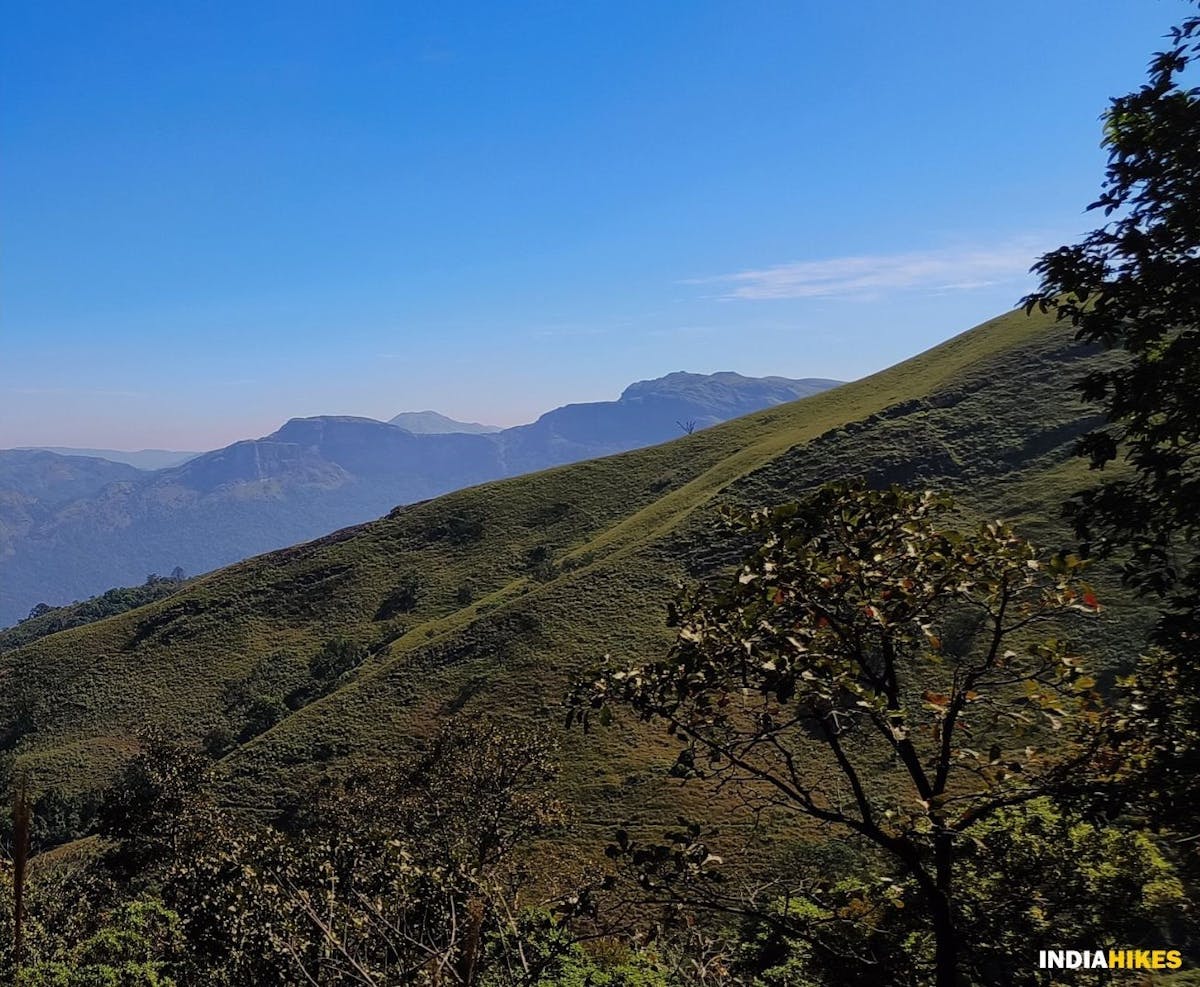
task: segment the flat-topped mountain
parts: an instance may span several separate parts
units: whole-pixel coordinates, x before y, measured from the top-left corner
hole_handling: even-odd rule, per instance
[[[691,406],[716,418],[722,415],[726,419],[776,404],[792,401],[836,386],[842,382],[821,378],[795,379],[773,376],[754,378],[731,372],[720,372],[706,375],[677,371],[655,379],[636,382],[626,388],[618,400],[622,403],[654,401],[674,401]]]
[[[486,434],[502,431],[501,427],[473,422],[461,422],[434,411],[428,410],[413,412],[402,412],[389,420],[389,424],[396,425],[416,434],[444,434],[451,433]]]
[[[838,381],[819,379],[793,380],[779,377],[751,378],[734,373],[698,374],[675,372],[660,378],[633,383],[614,401],[569,404],[546,413],[532,424],[513,427],[500,433],[507,463],[520,472],[650,445],[776,405],[808,396],[838,385]]]
[[[93,458],[0,450],[0,627],[23,618],[36,603],[62,604],[120,586],[140,584],[149,572],[169,572],[178,566],[194,574],[381,516],[395,507],[487,481],[662,442],[681,434],[681,427],[701,428],[831,386],[837,382],[747,378],[736,374],[674,374],[632,385],[615,401],[570,405],[549,412],[531,424],[489,433],[421,432],[396,424],[352,416],[320,416],[290,420],[273,433],[196,456],[177,466],[150,472]]]

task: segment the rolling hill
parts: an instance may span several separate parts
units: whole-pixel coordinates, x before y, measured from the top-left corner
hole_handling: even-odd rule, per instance
[[[480,709],[526,721],[554,722],[567,681],[611,652],[624,660],[655,651],[669,641],[663,611],[677,581],[709,575],[737,557],[737,546],[713,531],[717,506],[780,501],[833,478],[865,474],[871,481],[934,485],[957,493],[967,514],[1008,517],[1044,543],[1065,544],[1057,505],[1086,478],[1072,451],[1074,440],[1097,418],[1076,400],[1069,384],[1089,367],[1118,357],[1085,348],[1046,320],[1013,312],[872,377],[649,448],[478,486],[394,511],[384,519],[240,563],[198,579],[168,599],[89,625],[56,633],[0,657],[0,743],[44,785],[78,798],[102,784],[133,747],[135,731],[148,722],[162,722],[195,737],[224,738],[221,766],[230,803],[249,812],[279,806],[315,774],[397,755],[451,712]],[[609,731],[586,742],[574,734],[564,737],[564,790],[585,826],[606,830],[624,817],[671,820],[704,796],[663,776],[664,739]],[[1109,669],[1127,660],[1141,629],[1139,612],[1115,596],[1107,620],[1088,645]],[[309,659],[338,638],[359,646],[360,664],[337,679],[314,681]],[[275,720],[246,731],[247,696],[274,702]]]
[[[94,457],[67,457],[41,450],[10,450],[0,452],[0,562],[14,555],[22,543],[33,534],[47,515],[63,509],[73,502],[94,497],[109,487],[138,483],[143,474],[134,467]]]
[[[100,459],[58,456],[45,452],[0,451],[0,627],[24,617],[36,603],[60,604],[181,567],[189,573],[201,572],[383,515],[395,506],[435,496],[476,483],[660,442],[680,433],[680,420],[698,428],[834,386],[835,381],[746,378],[736,374],[675,374],[634,384],[616,401],[570,405],[546,413],[534,423],[500,431],[468,434],[447,426],[431,431],[426,417],[421,432],[367,418],[333,416],[293,419],[270,435],[199,455],[177,466],[149,473]]]
[[[147,471],[167,468],[178,465],[200,454],[200,452],[156,449],[147,449],[131,451],[108,449],[93,449],[49,446],[47,447],[29,447],[33,450],[54,453],[62,456],[96,458],[129,465]]]

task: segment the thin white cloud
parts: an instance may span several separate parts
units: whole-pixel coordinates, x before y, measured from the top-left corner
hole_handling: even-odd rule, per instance
[[[687,282],[695,284],[721,284],[727,287],[720,297],[732,300],[754,300],[870,297],[897,291],[922,291],[938,293],[973,290],[1023,279],[1042,251],[1029,240],[986,248],[951,248],[919,252],[849,256],[784,264]]]

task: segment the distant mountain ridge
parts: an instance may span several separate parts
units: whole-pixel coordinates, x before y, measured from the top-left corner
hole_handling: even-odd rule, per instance
[[[822,379],[752,378],[733,373],[705,375],[679,372],[629,385],[615,401],[569,404],[549,411],[530,424],[512,427],[498,434],[511,475],[654,444],[737,417],[814,394],[838,385],[838,381]]]
[[[671,398],[683,401],[691,401],[708,408],[738,412],[751,404],[785,403],[836,386],[842,382],[823,378],[792,379],[776,376],[753,378],[733,372],[718,372],[709,375],[677,371],[658,378],[632,383],[623,391],[618,400],[624,402],[660,398]]]
[[[373,419],[343,415],[291,419],[273,433],[195,456],[182,464],[150,472],[92,457],[62,456],[47,452],[0,451],[0,627],[17,621],[39,603],[59,605],[119,586],[140,584],[149,572],[169,572],[177,566],[196,574],[378,517],[395,507],[484,482],[663,442],[678,435],[835,386],[835,381],[676,373],[630,385],[617,400],[567,405],[544,414],[533,423],[483,434],[456,432],[422,433]]]
[[[50,446],[21,447],[21,451],[43,451],[65,456],[76,456],[103,459],[112,462],[127,464],[142,470],[156,470],[178,465],[202,453],[201,452],[155,449],[147,449],[131,451],[108,449],[96,449]]]
[[[454,433],[477,434],[488,434],[502,431],[500,426],[491,425],[474,422],[461,422],[431,410],[415,412],[403,412],[390,419],[388,423],[401,427],[415,434],[449,434]]]

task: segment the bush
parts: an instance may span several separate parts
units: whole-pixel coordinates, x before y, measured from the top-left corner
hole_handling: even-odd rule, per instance
[[[345,637],[328,639],[317,654],[310,660],[309,667],[310,674],[314,679],[325,682],[332,681],[361,664],[366,658],[366,648]]]
[[[552,551],[548,545],[537,545],[526,552],[523,561],[525,571],[535,580],[539,582],[546,582],[554,578],[557,572],[553,559]]]
[[[246,710],[244,724],[238,736],[239,742],[245,742],[269,729],[288,715],[289,710],[280,697],[260,695],[251,699]]]
[[[421,578],[416,572],[405,572],[382,602],[375,616],[375,620],[385,620],[404,614],[412,612],[416,607],[421,594]]]

